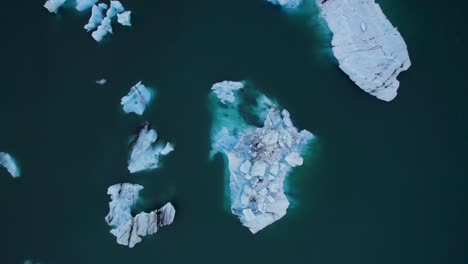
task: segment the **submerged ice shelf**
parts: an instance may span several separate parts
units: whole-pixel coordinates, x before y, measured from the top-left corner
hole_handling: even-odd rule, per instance
[[[110,231],[117,239],[117,243],[132,248],[138,243],[142,241],[141,237],[156,233],[160,227],[172,224],[175,216],[175,209],[170,202],[167,203],[162,207],[149,213],[142,212],[133,217],[132,218],[131,211],[132,207],[136,204],[140,191],[144,188],[141,185],[128,183],[122,183],[110,186],[107,192],[111,197],[111,201],[109,204],[109,212],[105,219],[108,225],[114,228]]]
[[[14,177],[19,177],[20,175],[20,171],[18,166],[16,162],[13,157],[9,154],[4,152],[0,152],[0,166],[2,166],[7,169],[8,172]]]
[[[398,31],[386,17],[378,4],[373,0],[316,0],[322,17],[326,20],[328,26],[333,34],[332,45],[333,52],[339,63],[339,67],[364,91],[384,101],[391,101],[396,97],[399,84],[397,77],[399,73],[408,69],[411,65],[406,43]]]
[[[213,151],[223,153],[228,161],[231,210],[251,232],[255,233],[283,217],[290,204],[284,192],[284,181],[286,176],[292,168],[303,164],[302,154],[309,141],[313,139],[313,135],[307,130],[298,131],[293,125],[288,111],[280,108],[263,95],[256,96],[258,106],[250,111],[264,124],[261,128],[247,123],[241,114],[245,109],[243,103],[244,98],[237,98],[224,106],[216,94],[211,94],[211,100],[216,100],[214,112],[214,123],[211,136]]]
[[[130,156],[128,163],[128,170],[132,173],[145,170],[154,169],[159,166],[159,160],[161,156],[167,155],[174,150],[174,146],[170,143],[162,144],[163,143],[158,143],[153,146],[153,143],[156,142],[158,136],[157,132],[153,129],[149,129],[149,125],[150,124],[146,123],[143,129],[141,129],[135,142],[132,146]]]

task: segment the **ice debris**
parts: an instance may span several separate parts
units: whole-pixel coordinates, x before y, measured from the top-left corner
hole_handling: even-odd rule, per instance
[[[131,11],[126,11],[119,14],[117,14],[118,19],[118,23],[119,23],[124,26],[131,26]]]
[[[144,112],[147,106],[150,102],[152,98],[152,94],[149,88],[144,85],[140,81],[133,86],[130,90],[129,94],[125,96],[121,99],[121,105],[123,106],[123,110],[127,113],[131,113],[132,112],[138,115],[142,115]]]
[[[141,237],[144,236],[156,233],[160,227],[172,224],[175,217],[175,209],[170,202],[167,203],[162,207],[149,213],[142,212],[133,217],[132,218],[131,211],[132,207],[136,204],[139,195],[139,191],[143,190],[143,186],[137,184],[123,183],[121,184],[116,184],[109,187],[107,192],[111,197],[111,201],[109,204],[109,212],[105,219],[107,224],[114,228],[110,231],[117,239],[117,243],[132,248],[138,243],[142,241]]]
[[[243,82],[223,81],[224,82],[217,83],[212,86],[211,89],[224,105],[226,101],[232,103],[236,100],[235,99],[234,93],[243,88],[244,87],[244,83]]]
[[[249,124],[243,114],[250,104],[244,102],[242,97],[224,106],[219,102],[213,111],[215,115],[212,133],[212,145],[213,151],[222,153],[226,156],[229,168],[231,209],[232,213],[239,217],[242,224],[247,227],[254,234],[283,217],[286,213],[289,203],[283,189],[285,178],[292,168],[303,164],[303,159],[301,155],[309,142],[314,136],[307,130],[298,131],[293,125],[288,110],[282,110],[265,96],[261,95],[256,97],[258,107],[250,111],[263,123],[263,127]],[[244,94],[249,95],[249,89],[245,88]]]
[[[66,0],[47,0],[44,5],[44,6],[49,12],[53,13],[57,13],[59,8],[64,5]]]
[[[7,169],[8,172],[14,177],[19,177],[20,175],[20,171],[19,167],[13,157],[9,154],[4,152],[0,152],[0,165]]]
[[[105,78],[97,80],[96,79],[96,84],[101,85],[105,85],[107,83],[107,79],[103,79]]]
[[[302,0],[266,0],[276,5],[279,5],[288,8],[297,8],[302,2]]]
[[[384,101],[391,101],[396,97],[399,84],[397,77],[399,73],[408,69],[411,65],[406,44],[401,35],[386,17],[379,5],[373,0],[316,0],[321,15],[326,21],[330,30],[333,34],[332,45],[333,52],[339,63],[339,67],[364,91]]]
[[[153,129],[149,129],[149,125],[150,124],[146,123],[143,129],[141,129],[135,142],[131,148],[130,156],[128,162],[128,170],[132,173],[144,170],[153,169],[157,168],[159,166],[159,162],[160,156],[164,156],[167,155],[175,149],[171,143],[166,143],[166,145],[159,143],[153,146],[153,143],[156,142],[158,136],[156,131]]]

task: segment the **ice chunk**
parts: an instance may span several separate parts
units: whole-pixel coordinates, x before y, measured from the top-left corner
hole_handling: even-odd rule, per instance
[[[363,90],[384,101],[391,101],[396,97],[399,84],[397,77],[399,73],[408,69],[411,65],[406,43],[398,31],[386,17],[378,4],[373,0],[335,0],[331,1],[315,0],[320,10],[321,15],[327,23],[329,28],[333,34],[332,49],[341,69]]]
[[[118,19],[118,23],[119,23],[124,26],[131,26],[131,11],[127,11],[117,14]]]
[[[59,8],[64,4],[66,0],[47,0],[44,5],[44,6],[49,12],[53,13],[57,13]]]
[[[8,172],[14,177],[19,177],[20,175],[20,171],[18,166],[16,162],[13,157],[9,154],[8,153],[0,152],[0,165],[7,169]]]
[[[103,85],[105,85],[107,83],[107,79],[103,79],[105,78],[98,80],[96,80],[96,84]]]
[[[288,8],[297,8],[302,2],[302,0],[266,0],[276,5],[279,5]]]
[[[93,30],[97,28],[102,22],[104,18],[104,11],[108,8],[107,4],[103,3],[98,4],[100,5],[95,5],[92,7],[92,11],[91,16],[88,23],[84,27],[88,32]]]
[[[152,94],[148,87],[147,87],[140,82],[139,82],[131,88],[129,94],[121,99],[121,104],[123,108],[126,113],[130,113],[132,112],[138,115],[142,115],[144,112],[147,106],[150,102],[152,98]]]
[[[109,204],[110,211],[109,212],[105,219],[108,225],[114,228],[110,231],[117,239],[117,243],[132,248],[142,240],[140,236],[150,235],[156,233],[160,227],[172,224],[175,216],[175,209],[170,202],[166,203],[163,207],[150,213],[142,212],[133,217],[131,215],[131,208],[135,205],[139,192],[143,187],[137,184],[124,183],[122,184],[117,184],[109,187],[108,192],[112,200]]]
[[[76,10],[77,10],[81,12],[86,10],[90,8],[96,3],[100,0],[75,0],[76,2]]]
[[[167,145],[161,150],[160,154],[162,155],[166,155],[173,151],[174,151],[174,147],[172,143],[169,142],[165,144]]]
[[[224,105],[217,97],[209,96],[213,100],[217,100],[213,110],[215,122],[213,126],[215,133],[212,137],[212,146],[214,151],[224,154],[227,158],[229,170],[229,183],[232,213],[238,216],[242,224],[247,227],[252,233],[256,233],[286,215],[286,211],[289,206],[289,202],[284,192],[283,186],[285,178],[292,167],[301,165],[304,161],[300,155],[305,149],[308,143],[314,136],[306,130],[299,131],[292,123],[289,112],[285,110],[281,111],[279,107],[263,95],[253,92],[247,86],[233,104]],[[250,96],[254,96],[258,105],[251,114],[244,118],[246,109],[253,109],[244,106],[252,104]],[[264,123],[262,128],[248,123],[247,118],[255,120],[255,116]],[[233,143],[225,144],[226,140]],[[217,126],[223,128],[218,130]]]
[[[124,12],[125,10],[123,6],[120,1],[110,1],[110,8],[107,10],[106,17],[110,19],[114,17],[119,13]]]
[[[91,34],[94,39],[98,42],[102,41],[105,36],[109,33],[110,33],[114,32],[112,31],[111,20],[107,17],[105,17],[102,21],[102,22],[92,34]]]
[[[138,137],[131,150],[130,157],[128,161],[128,168],[131,173],[133,173],[144,170],[153,169],[157,168],[159,165],[159,159],[161,155],[166,155],[171,152],[173,148],[172,144],[166,144],[166,147],[163,148],[159,145],[153,146],[153,144],[157,139],[157,132],[153,129],[149,129],[149,124],[147,123],[144,127],[139,133]]]
[[[227,102],[233,103],[235,100],[234,92],[235,92],[244,87],[244,85],[242,82],[224,81],[223,82],[217,83],[212,86],[211,89],[224,105]]]

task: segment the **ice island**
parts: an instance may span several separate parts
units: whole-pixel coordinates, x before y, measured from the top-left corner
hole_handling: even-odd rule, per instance
[[[142,241],[141,236],[151,235],[157,232],[160,227],[172,224],[175,217],[175,209],[170,202],[167,203],[162,207],[149,213],[142,212],[133,217],[132,218],[131,211],[132,207],[136,204],[140,191],[144,188],[141,185],[128,183],[124,183],[120,184],[116,184],[109,187],[107,193],[111,196],[111,201],[109,204],[109,212],[105,219],[108,225],[114,228],[110,231],[117,239],[117,243],[132,248],[138,243]]]
[[[333,52],[339,63],[339,67],[363,90],[381,100],[390,101],[396,97],[399,84],[397,77],[399,73],[408,69],[411,65],[406,43],[396,28],[392,26],[375,0],[316,0],[321,15],[326,21],[333,35],[332,44]]]
[[[149,129],[149,125],[147,122],[143,128],[141,129],[135,142],[132,146],[130,156],[128,162],[128,170],[132,173],[145,170],[154,169],[159,166],[159,160],[161,156],[167,155],[174,150],[173,144],[168,142],[169,143],[164,144],[158,142],[154,147],[153,144],[157,140],[158,136],[157,132],[153,129]]]
[[[233,82],[224,82],[213,85],[213,91],[210,95],[210,99],[214,106],[214,120],[211,137],[212,143],[212,154],[221,153],[225,155],[228,164],[231,207],[231,212],[238,217],[243,225],[249,228],[252,233],[256,233],[284,216],[289,205],[288,199],[284,193],[284,180],[293,167],[301,166],[303,162],[302,155],[313,136],[308,130],[299,131],[294,127],[287,110],[282,110],[265,96],[256,94],[254,91],[243,88],[242,99],[238,96],[241,92],[237,92],[233,100],[226,100],[225,96],[215,90],[231,89]],[[263,123],[262,127],[247,123],[246,119],[241,113],[250,112]],[[257,106],[253,107],[243,101],[252,97],[257,100]],[[236,87],[244,86],[245,82],[238,82]]]
[[[19,177],[20,175],[20,171],[19,167],[14,159],[10,154],[2,152],[0,152],[0,165],[7,169],[8,172],[14,177]]]
[[[140,81],[135,85],[131,88],[129,94],[125,96],[121,99],[121,105],[123,106],[123,110],[127,113],[131,113],[132,112],[138,115],[142,115],[149,104],[153,96],[152,92],[149,88],[144,85]]]

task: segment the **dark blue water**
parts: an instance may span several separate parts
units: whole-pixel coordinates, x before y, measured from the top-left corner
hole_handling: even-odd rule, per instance
[[[0,47],[0,151],[10,152],[20,161],[23,176],[13,180],[4,170],[0,170],[1,228],[0,263],[22,263],[27,258],[52,264],[97,263],[299,263],[335,264],[468,264],[467,237],[468,233],[467,162],[468,139],[467,68],[466,1],[456,0],[445,3],[433,0],[378,0],[389,18],[406,39],[413,64],[410,70],[400,75],[401,86],[398,97],[390,103],[380,101],[361,91],[338,68],[329,49],[330,36],[314,14],[290,15],[263,0],[149,1],[121,1],[134,15],[132,28],[114,27],[115,33],[109,41],[98,45],[82,28],[89,16],[63,9],[57,17],[48,13],[39,0],[30,3],[15,1],[3,3],[3,29]],[[289,178],[296,203],[283,219],[253,237],[224,207],[224,165],[221,156],[211,163],[208,158],[211,119],[207,96],[212,83],[225,80],[250,80],[263,92],[276,99],[291,112],[295,124],[314,133],[318,139],[312,157]],[[104,220],[108,210],[107,187],[117,182],[134,182],[145,186],[138,210],[152,210],[171,200],[178,210],[175,222],[131,249],[117,245]],[[150,121],[163,139],[176,141],[176,151],[166,159],[160,170],[130,176],[127,171],[128,138],[144,120]],[[121,97],[139,80],[158,90],[158,96],[143,117],[123,114],[119,105]],[[101,87],[93,83],[99,78],[109,78],[108,85]]]

